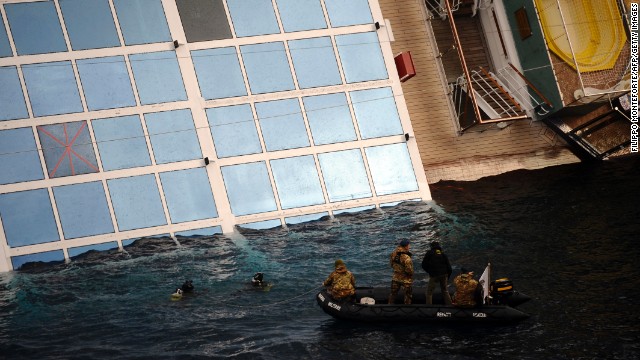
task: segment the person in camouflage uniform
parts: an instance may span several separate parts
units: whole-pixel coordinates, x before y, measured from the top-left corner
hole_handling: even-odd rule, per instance
[[[335,269],[323,283],[323,286],[327,287],[328,292],[335,300],[353,300],[353,296],[355,295],[355,278],[351,272],[347,270],[346,266],[343,260],[339,259],[334,262]]]
[[[460,273],[453,281],[456,288],[454,299],[454,305],[460,307],[475,307],[476,305],[477,291],[480,290],[478,281],[473,279],[474,271],[469,271],[464,268],[462,268]]]
[[[391,284],[391,292],[388,299],[388,304],[393,304],[396,296],[400,289],[404,287],[404,304],[411,304],[412,300],[413,267],[411,256],[412,255],[409,251],[410,245],[410,241],[407,239],[403,239],[400,243],[398,247],[390,254],[390,264],[393,269],[393,276]]]

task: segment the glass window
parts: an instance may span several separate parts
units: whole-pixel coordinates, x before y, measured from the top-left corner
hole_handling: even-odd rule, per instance
[[[393,135],[404,134],[396,106],[394,95],[390,87],[354,91],[350,93],[352,103],[359,130],[362,138],[367,139]]]
[[[341,201],[363,198],[372,196],[364,164],[361,153],[358,149],[349,150],[320,154],[318,156],[326,188],[330,202]]]
[[[105,251],[119,248],[117,242],[107,242],[103,243],[78,247],[69,248],[68,251],[69,257],[72,258],[91,251]]]
[[[312,155],[280,159],[270,161],[271,167],[282,209],[287,209],[312,205],[322,204],[325,202],[314,158]]]
[[[222,231],[220,226],[213,226],[215,227],[211,227],[191,230],[178,232],[175,233],[176,236],[188,237],[193,236],[209,236],[217,234],[222,234]]]
[[[211,49],[192,51],[191,53],[202,96],[207,100],[212,99],[224,98],[247,95],[244,79],[236,51],[236,47],[229,47],[225,48]]]
[[[218,216],[208,176],[205,168],[195,168],[186,170],[160,173],[160,177],[167,205],[172,223],[178,223],[211,218],[215,218]]]
[[[161,164],[202,158],[202,155],[191,112],[189,109],[178,110],[145,114],[146,123],[155,159],[157,164]]]
[[[327,27],[322,7],[319,0],[276,0],[277,5],[280,16],[285,32],[291,32],[307,30],[324,29]]]
[[[226,39],[232,38],[232,36],[225,10],[222,0],[176,0],[177,5],[183,28],[185,32],[186,38],[189,43],[204,41]]]
[[[206,111],[218,159],[219,158],[259,153],[263,151],[259,140],[253,115],[251,108],[249,104],[241,104],[232,106],[206,109]]]
[[[9,57],[13,55],[9,40],[8,39],[8,35],[3,23],[1,23],[0,26],[0,57]]]
[[[16,270],[20,269],[24,264],[32,262],[64,262],[64,254],[62,250],[54,250],[56,251],[51,251],[31,254],[12,257],[11,258],[13,269]]]
[[[107,182],[119,230],[122,231],[163,225],[167,224],[155,176],[152,174],[139,176],[108,180]]]
[[[240,47],[251,91],[254,94],[274,92],[288,90],[294,90],[295,88],[283,42],[268,43],[251,45],[245,45]]]
[[[258,230],[272,229],[277,227],[281,227],[282,225],[281,220],[279,219],[274,219],[270,220],[266,220],[264,221],[254,222],[241,224],[237,225],[242,228]]]
[[[63,35],[54,1],[38,1],[36,2],[4,4],[7,18],[16,49],[18,55],[28,55],[68,51]]]
[[[315,221],[321,219],[322,217],[329,216],[328,212],[323,212],[321,213],[311,214],[292,217],[286,217],[285,219],[285,223],[288,224],[297,224],[306,222]]]
[[[385,79],[388,77],[378,38],[376,32],[369,32],[367,33],[362,33],[342,35],[336,36],[336,42],[346,80],[349,83]]]
[[[144,133],[138,115],[130,115],[130,116],[93,120],[92,125],[104,170],[106,171],[151,165],[150,158]]]
[[[357,139],[345,93],[332,94],[304,97],[303,102],[311,131],[314,144],[319,145],[349,141],[352,141]]]
[[[304,147],[310,146],[306,128],[302,115],[298,99],[287,99],[260,103],[255,104],[260,126],[267,151],[273,151]]]
[[[233,214],[238,216],[277,210],[274,196],[265,162],[255,162],[229,166],[225,166],[221,168],[224,182],[227,190],[227,194],[231,208]]]
[[[227,3],[235,31],[237,37],[242,37],[259,35],[274,34],[280,32],[271,0],[227,0]]]
[[[64,186],[54,187],[53,192],[65,239],[70,239],[109,233],[113,233],[114,229],[102,182],[98,181]]]
[[[114,47],[120,46],[120,43],[112,15],[111,9],[108,0],[59,0],[59,3],[70,40],[71,46],[74,50],[79,50]]]
[[[38,126],[37,131],[50,178],[62,177],[66,176],[99,172],[99,170],[93,146],[89,133],[86,120],[76,122]]]
[[[369,6],[368,0],[351,0],[347,1],[341,0],[325,0],[325,3],[330,21],[332,27],[338,27],[363,24],[372,24],[373,22],[372,15]]]
[[[114,57],[96,58],[77,60],[77,65],[88,109],[92,111],[125,107],[136,105],[128,71],[123,56],[112,56]]]
[[[387,145],[365,148],[367,160],[373,181],[377,196],[418,190],[418,186],[410,156],[407,147],[405,143]]]
[[[37,189],[33,190],[11,193],[0,194],[0,215],[6,236],[7,244],[11,247],[17,247],[51,242],[60,240],[49,196],[48,189]]]
[[[0,67],[0,84],[2,84],[2,91],[0,91],[0,121],[27,118],[28,114],[20,80],[15,66],[10,66],[8,67]]]
[[[163,52],[136,54],[130,55],[131,65],[137,87],[141,105],[154,104],[175,101],[187,100],[187,97],[176,55],[174,51],[165,51]]]
[[[23,128],[0,131],[0,185],[35,180],[40,180],[44,178],[39,156],[32,129],[30,128]]]
[[[162,5],[162,0],[138,0],[134,1],[126,0],[113,0],[114,5],[124,40],[126,45],[144,44],[168,41],[172,41]]]
[[[74,72],[70,61],[55,62],[26,65],[22,66],[23,73],[28,95],[34,116],[43,116],[82,112],[83,108],[80,97]]]
[[[341,84],[342,83],[332,43],[330,37],[322,37],[320,38],[314,38],[289,41],[288,43],[298,83],[301,89],[324,86]]]

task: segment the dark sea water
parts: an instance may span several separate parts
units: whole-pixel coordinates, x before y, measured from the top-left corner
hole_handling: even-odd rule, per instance
[[[207,358],[264,359],[640,359],[640,288],[639,211],[640,157],[635,157],[594,164],[574,164],[533,171],[519,171],[471,182],[441,182],[431,186],[434,202],[416,202],[267,231],[242,230],[230,236],[179,238],[179,246],[171,239],[140,240],[124,252],[90,253],[68,264],[48,265],[0,275],[0,359],[194,359]],[[419,263],[431,239],[440,241],[454,265],[454,274],[463,266],[481,273],[487,262],[492,262],[494,278],[508,276],[518,289],[534,299],[518,308],[532,316],[518,325],[493,327],[422,325],[366,325],[340,322],[328,316],[317,305],[313,297],[339,257],[344,259],[360,285],[388,285],[391,274],[387,258],[398,240],[409,236],[412,241],[417,286],[426,284]],[[186,279],[193,279],[197,294],[179,301],[170,301],[170,294]],[[274,285],[270,292],[254,291],[248,284],[255,271],[262,271]]]

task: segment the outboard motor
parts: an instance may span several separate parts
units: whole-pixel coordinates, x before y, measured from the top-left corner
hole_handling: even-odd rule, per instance
[[[492,281],[489,288],[492,299],[492,304],[497,305],[509,305],[509,298],[514,294],[513,285],[512,281],[507,278],[503,278]]]

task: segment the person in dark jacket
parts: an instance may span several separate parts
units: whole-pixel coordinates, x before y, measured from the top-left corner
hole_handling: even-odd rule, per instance
[[[452,269],[448,258],[437,241],[433,241],[430,245],[430,250],[427,251],[422,262],[422,267],[429,275],[429,280],[426,293],[426,304],[432,304],[432,297],[436,284],[439,283],[444,300],[446,305],[451,305],[451,298],[447,288],[448,279],[451,275]]]

